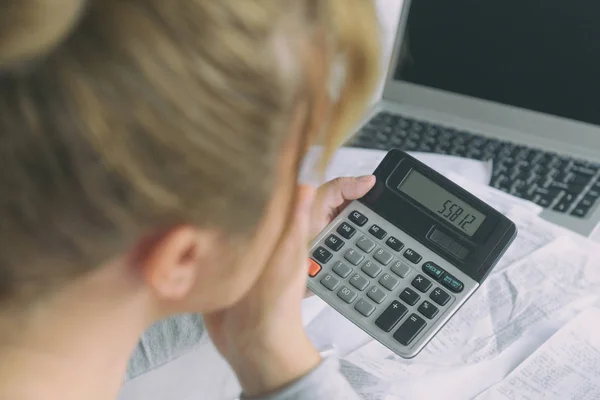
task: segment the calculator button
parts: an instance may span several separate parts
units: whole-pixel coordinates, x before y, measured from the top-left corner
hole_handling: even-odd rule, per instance
[[[312,259],[309,259],[309,269],[308,267],[310,277],[314,277],[321,271],[322,267]]]
[[[426,325],[425,320],[413,313],[400,327],[393,335],[394,339],[406,346],[410,344],[423,329]]]
[[[382,290],[376,286],[373,286],[368,292],[367,294],[369,298],[370,298],[377,303],[380,304],[384,301],[387,296],[387,294]]]
[[[397,301],[394,301],[377,319],[375,323],[378,327],[386,332],[390,332],[394,327],[404,316],[408,311],[407,307]]]
[[[456,254],[459,259],[464,260],[469,254],[469,250],[465,247],[463,246]]]
[[[425,316],[425,317],[429,319],[433,319],[438,313],[438,308],[429,302],[428,301],[424,301],[418,308],[418,312]]]
[[[343,241],[338,237],[337,236],[332,234],[327,238],[325,242],[326,246],[333,250],[333,251],[337,251],[341,249],[344,245],[344,241]]]
[[[450,295],[445,292],[441,289],[440,288],[436,288],[436,289],[432,291],[429,297],[436,303],[441,306],[445,306],[448,302],[450,299]]]
[[[379,248],[375,253],[373,257],[379,262],[384,265],[388,265],[392,260],[393,258],[392,254],[382,248]]]
[[[353,249],[349,249],[345,254],[345,259],[355,266],[360,264],[363,260],[364,256],[359,253],[355,250]]]
[[[344,301],[349,304],[353,302],[357,297],[357,293],[345,286],[343,286],[338,292],[338,297],[342,299]]]
[[[366,300],[364,299],[360,299],[355,305],[355,309],[360,312],[363,316],[368,317],[374,312],[375,308],[375,306],[371,304]]]
[[[336,274],[343,278],[345,278],[352,272],[352,268],[340,261],[338,261],[334,266],[332,269]]]
[[[420,262],[422,258],[420,254],[411,249],[407,249],[404,253],[404,257],[408,260],[415,264],[419,263]]]
[[[339,285],[339,280],[333,276],[329,274],[327,274],[320,280],[321,284],[331,291],[335,290]]]
[[[399,284],[399,280],[391,275],[386,273],[380,278],[379,283],[387,289],[391,291],[395,289],[398,285]]]
[[[412,282],[412,286],[416,288],[420,291],[424,293],[428,291],[431,288],[432,284],[428,279],[421,275],[416,275],[418,276],[414,278]]]
[[[349,224],[345,222],[343,222],[338,226],[337,231],[341,236],[347,239],[351,239],[354,235],[356,233],[356,229]]]
[[[369,234],[370,233],[375,237],[380,240],[381,240],[386,236],[387,232],[377,225],[373,225],[369,230]]]
[[[369,239],[365,236],[362,236],[356,243],[357,247],[364,251],[366,253],[370,253],[375,247],[375,243]]]
[[[386,242],[386,245],[395,251],[398,252],[404,247],[404,244],[396,238],[392,236],[388,238]]]
[[[401,293],[400,298],[408,304],[412,306],[413,306],[419,301],[420,297],[420,295],[411,289],[407,288]]]
[[[349,219],[356,224],[361,227],[365,225],[368,220],[368,218],[361,213],[357,211],[350,212]]]
[[[350,279],[350,284],[356,288],[357,289],[361,291],[365,290],[368,285],[369,285],[369,281],[365,278],[359,274],[354,274]]]
[[[434,242],[435,243],[439,244],[444,237],[446,237],[446,235],[444,233],[437,229],[435,229],[430,236],[430,240]]]
[[[364,263],[362,268],[360,269],[371,278],[375,278],[382,272],[382,268],[373,262],[369,260]]]
[[[435,279],[438,280],[441,278],[445,271],[439,267],[439,266],[432,262],[427,262],[423,264],[422,268],[423,272]]]
[[[314,258],[319,262],[323,264],[327,263],[332,257],[332,253],[320,246],[313,253],[313,258]]]
[[[395,274],[402,278],[404,278],[408,276],[411,270],[411,267],[400,261],[395,261],[397,262],[394,262],[390,269]]]
[[[452,291],[456,293],[458,293],[462,291],[464,287],[463,283],[449,274],[446,273],[443,278],[441,282],[442,284],[443,285]]]

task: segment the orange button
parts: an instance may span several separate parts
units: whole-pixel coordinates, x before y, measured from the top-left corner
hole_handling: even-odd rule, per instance
[[[309,269],[308,267],[310,277],[314,277],[321,271],[322,267],[312,259],[309,259]]]

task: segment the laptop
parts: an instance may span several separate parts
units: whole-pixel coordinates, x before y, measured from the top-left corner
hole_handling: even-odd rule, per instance
[[[349,141],[349,146],[384,150],[397,149],[455,155],[473,159],[493,161],[493,174],[490,185],[518,197],[532,201],[543,207],[542,217],[581,234],[589,235],[600,220],[600,46],[600,3],[595,0],[546,0],[542,2],[531,0],[404,0],[394,47],[382,96],[356,135]]]

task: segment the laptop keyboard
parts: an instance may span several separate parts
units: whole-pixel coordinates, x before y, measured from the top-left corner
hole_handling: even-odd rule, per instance
[[[586,218],[600,196],[600,164],[562,156],[558,154],[487,137],[466,131],[454,129],[385,112],[381,112],[372,118],[349,144],[352,147],[386,150],[396,148],[406,151],[416,151],[451,155],[486,161],[493,160],[493,171],[491,186],[518,197],[532,201],[544,208],[571,215],[580,218]]]

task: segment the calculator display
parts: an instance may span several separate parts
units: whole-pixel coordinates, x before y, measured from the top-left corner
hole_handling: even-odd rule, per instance
[[[452,194],[423,175],[413,169],[411,170],[398,187],[398,189],[463,232],[472,237],[487,217],[485,215]]]

